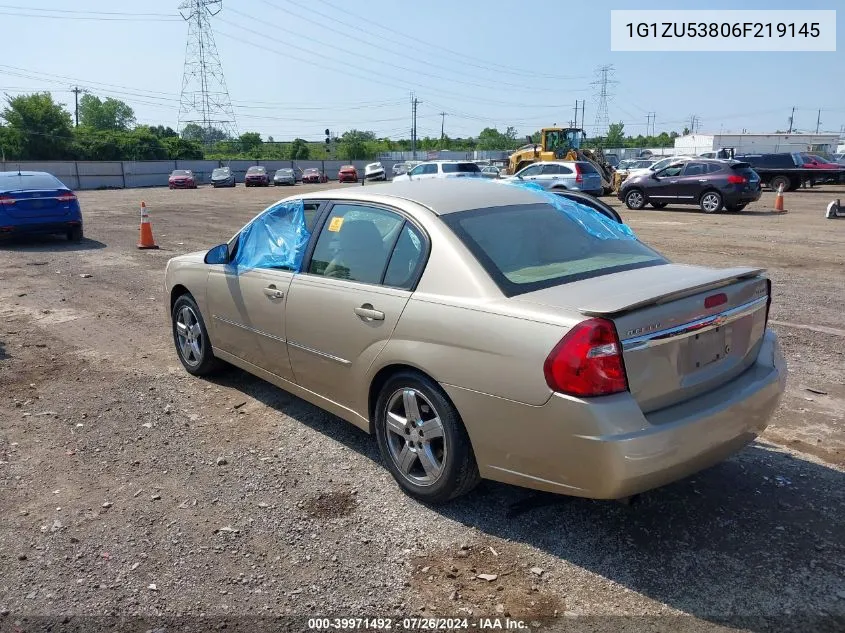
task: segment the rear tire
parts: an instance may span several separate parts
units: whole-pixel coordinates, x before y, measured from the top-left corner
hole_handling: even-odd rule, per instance
[[[72,228],[66,234],[68,241],[76,243],[80,242],[83,238],[83,229],[80,225]]]
[[[668,203],[664,202],[650,202],[650,204],[653,208],[658,209],[662,209],[666,207]]]
[[[721,194],[714,190],[708,190],[701,195],[699,203],[700,209],[705,213],[711,214],[720,211],[723,205],[723,200]]]
[[[213,354],[208,332],[200,311],[193,297],[189,294],[183,294],[175,301],[171,314],[173,339],[179,359],[188,373],[197,376],[207,376],[219,368],[220,362]]]
[[[646,197],[642,190],[633,188],[625,194],[625,203],[628,208],[632,210],[640,210],[644,208],[646,204]]]
[[[730,212],[739,212],[743,210],[747,205],[747,203],[741,203],[743,204],[729,205],[725,205],[725,209]]]
[[[791,185],[791,182],[789,177],[782,175],[777,175],[772,177],[769,183],[771,189],[776,192],[782,184],[785,191],[789,189]]]
[[[426,376],[412,371],[403,371],[390,377],[380,392],[374,414],[374,423],[378,444],[384,463],[401,488],[411,496],[425,503],[436,504],[444,503],[468,492],[478,484],[480,477],[468,435],[457,411],[446,395],[436,383]]]

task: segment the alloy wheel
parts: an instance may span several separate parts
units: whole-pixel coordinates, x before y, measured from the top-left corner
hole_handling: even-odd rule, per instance
[[[410,482],[420,486],[430,486],[437,482],[444,471],[447,455],[443,423],[431,402],[418,390],[411,388],[403,388],[394,392],[388,401],[386,416],[386,437],[390,455],[402,475]]]
[[[192,367],[198,366],[202,362],[203,356],[203,344],[202,333],[198,318],[196,314],[190,306],[183,306],[178,312],[176,320],[176,333],[178,341],[179,352],[185,362]]]

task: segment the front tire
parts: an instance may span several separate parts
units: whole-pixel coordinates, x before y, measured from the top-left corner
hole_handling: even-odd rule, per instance
[[[175,301],[172,311],[172,329],[174,341],[179,358],[185,369],[191,374],[197,376],[209,375],[219,367],[219,361],[214,357],[206,327],[200,311],[191,294],[183,294]]]
[[[632,210],[639,210],[643,209],[646,203],[646,198],[642,190],[634,188],[629,191],[625,194],[625,203],[628,208]]]
[[[467,493],[479,483],[480,477],[468,435],[454,406],[436,383],[424,375],[409,371],[396,374],[387,380],[379,395],[375,410],[375,429],[380,451],[387,468],[405,492],[425,503],[440,504]]]
[[[699,203],[700,209],[705,213],[711,214],[716,213],[722,209],[723,201],[721,194],[714,190],[710,190],[702,193]]]

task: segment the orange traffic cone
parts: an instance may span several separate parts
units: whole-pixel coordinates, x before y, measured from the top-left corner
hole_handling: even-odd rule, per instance
[[[145,203],[142,200],[141,205],[140,239],[138,245],[138,249],[157,249],[159,248],[154,240],[152,232],[151,225]]]
[[[778,188],[775,204],[775,212],[786,213],[784,209],[784,198],[783,194],[784,188],[783,184],[781,183]]]

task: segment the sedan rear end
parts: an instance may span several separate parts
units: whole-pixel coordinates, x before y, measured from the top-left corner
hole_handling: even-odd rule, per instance
[[[55,177],[47,172],[0,172],[0,235],[59,234],[65,235],[69,240],[78,241],[83,238],[83,224],[80,206],[76,195]]]
[[[169,177],[169,189],[196,189],[197,187],[195,176],[190,170],[174,170]]]
[[[342,183],[345,182],[358,182],[358,176],[357,169],[353,166],[350,165],[341,167],[338,173],[338,181]]]

